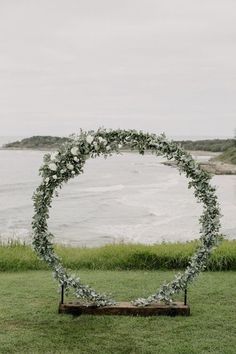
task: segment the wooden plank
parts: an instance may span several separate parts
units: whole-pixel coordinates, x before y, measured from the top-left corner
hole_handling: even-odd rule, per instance
[[[173,303],[171,305],[167,305],[159,303],[141,307],[135,306],[128,302],[122,302],[115,304],[117,305],[98,307],[92,304],[90,305],[85,305],[78,302],[71,302],[67,303],[59,303],[59,313],[64,314],[71,314],[75,316],[79,316],[83,314],[90,315],[115,315],[138,316],[158,316],[162,315],[169,316],[190,316],[190,307],[179,302]]]

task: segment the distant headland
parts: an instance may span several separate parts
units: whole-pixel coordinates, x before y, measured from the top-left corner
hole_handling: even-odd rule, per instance
[[[55,150],[59,148],[59,146],[69,140],[70,139],[66,137],[48,136],[31,136],[33,137],[26,138],[5,144],[3,145],[3,149],[25,149],[44,150]]]

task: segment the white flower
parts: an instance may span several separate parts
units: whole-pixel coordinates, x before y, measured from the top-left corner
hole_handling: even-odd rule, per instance
[[[72,171],[72,174],[75,174],[75,171]]]
[[[73,147],[71,150],[72,155],[77,155],[78,153],[78,147]]]
[[[78,162],[80,160],[76,157],[75,157],[72,159],[76,162]]]
[[[49,177],[46,177],[45,180],[46,183],[48,183],[50,179]]]
[[[57,165],[54,163],[50,163],[48,166],[50,170],[55,171],[57,170]]]
[[[61,169],[60,172],[62,174],[66,171],[63,169]]]
[[[110,146],[107,146],[106,149],[107,151],[111,150]]]
[[[50,157],[52,161],[56,159],[58,155],[58,152],[53,152],[55,153],[52,153]]]
[[[55,179],[57,179],[57,175],[53,175],[53,177],[52,175],[53,179],[57,180]]]
[[[120,144],[118,146],[119,149],[123,147],[122,146],[124,145]]]
[[[99,142],[104,144],[104,146],[107,142],[107,140],[101,137],[98,137]]]
[[[93,142],[94,138],[90,135],[89,134],[86,138],[86,141],[90,144]]]
[[[71,164],[67,164],[67,168],[70,170],[73,170],[74,168],[75,167]]]

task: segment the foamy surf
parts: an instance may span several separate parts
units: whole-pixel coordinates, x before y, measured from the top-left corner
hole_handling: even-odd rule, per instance
[[[104,186],[96,187],[78,188],[77,189],[78,192],[91,193],[99,193],[112,192],[124,190],[125,186],[121,184],[119,185]]]

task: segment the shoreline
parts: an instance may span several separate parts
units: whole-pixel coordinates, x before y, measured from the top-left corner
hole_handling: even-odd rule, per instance
[[[220,152],[215,152],[199,150],[185,150],[188,151],[195,159],[199,156],[200,157],[209,156],[210,158],[206,161],[200,161],[199,163],[201,168],[205,171],[211,174],[216,175],[236,175],[236,165],[225,163],[220,161],[216,161],[215,158],[220,155]],[[33,151],[50,152],[55,151],[58,149],[56,148],[8,148],[0,147],[0,151]],[[165,161],[160,163],[163,164],[163,165],[176,168],[176,162],[174,161]],[[121,150],[120,153],[137,153],[137,151],[133,150]],[[146,151],[147,155],[150,152]]]
[[[224,162],[212,160],[210,159],[209,161],[203,162],[199,162],[200,167],[205,171],[211,174],[216,175],[236,175],[236,165],[223,163]],[[175,161],[166,161],[161,163],[163,164],[163,165],[172,167],[177,168],[177,165]]]
[[[221,154],[220,152],[216,152],[197,150],[191,151],[187,150],[193,157],[195,160],[198,156],[199,157],[209,156],[209,159],[205,161],[198,161],[201,168],[205,171],[211,174],[216,175],[236,175],[236,165],[222,162],[223,161],[217,161],[216,158]],[[165,161],[160,163],[164,164],[163,165],[177,168],[177,165],[175,161]]]

